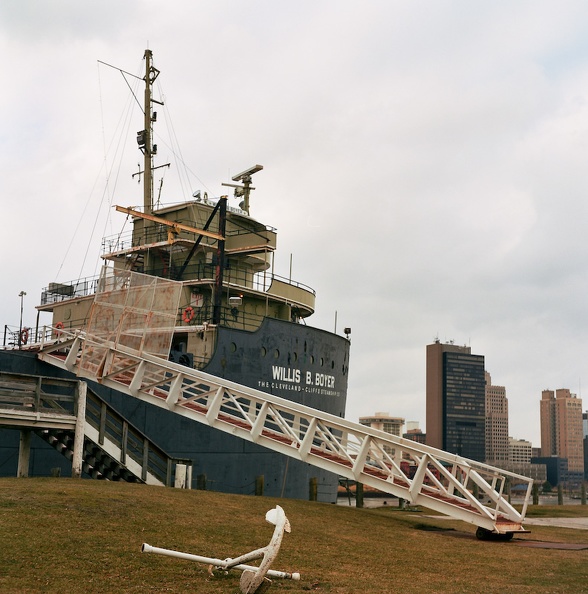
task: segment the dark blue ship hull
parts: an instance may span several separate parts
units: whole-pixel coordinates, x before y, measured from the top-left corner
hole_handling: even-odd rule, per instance
[[[214,355],[203,371],[342,417],[345,412],[350,341],[340,336],[303,325],[267,318],[257,332],[249,332],[219,327]],[[269,496],[308,499],[310,480],[316,477],[319,501],[336,502],[338,476],[153,406],[90,381],[92,389],[119,411],[131,423],[171,455],[193,459],[193,488],[199,476],[209,490],[245,494],[254,494],[256,477],[264,476],[264,494]],[[37,360],[33,353],[0,351],[0,371],[68,377],[72,375]],[[53,468],[60,468],[66,477],[71,471],[71,464],[38,438],[33,443],[30,474],[34,476],[49,476]],[[0,435],[0,476],[16,476],[19,434],[16,430],[1,430]]]

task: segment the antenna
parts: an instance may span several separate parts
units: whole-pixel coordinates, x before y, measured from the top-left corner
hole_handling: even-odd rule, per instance
[[[222,183],[221,185],[235,188],[234,197],[243,197],[243,201],[238,206],[248,214],[249,214],[249,199],[250,191],[256,189],[251,186],[251,176],[259,171],[263,170],[263,166],[258,164],[257,164],[232,177],[232,181],[244,183],[243,185],[227,183]]]

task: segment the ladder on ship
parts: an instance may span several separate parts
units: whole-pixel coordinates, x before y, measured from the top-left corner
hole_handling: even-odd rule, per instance
[[[88,337],[83,331],[67,333],[62,330],[59,338],[41,346],[38,356],[42,360],[151,404],[363,484],[478,527],[477,537],[484,538],[494,534],[510,539],[514,533],[525,531],[522,525],[532,490],[532,479],[370,428],[233,382],[110,342]],[[506,494],[508,483],[527,486],[521,512],[509,503]]]

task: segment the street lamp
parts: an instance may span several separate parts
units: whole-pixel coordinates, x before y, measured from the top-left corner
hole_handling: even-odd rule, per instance
[[[20,291],[19,296],[21,301],[20,308],[20,323],[19,327],[18,344],[19,349],[21,348],[22,342],[22,329],[23,307],[23,300],[26,293],[25,291]]]

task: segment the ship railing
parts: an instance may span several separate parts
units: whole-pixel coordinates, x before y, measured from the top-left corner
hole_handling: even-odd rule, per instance
[[[94,294],[96,291],[99,280],[99,275],[83,278],[76,280],[63,283],[52,282],[42,290],[41,299],[41,305],[45,305],[59,302],[74,298],[79,298]]]
[[[156,224],[143,229],[140,234],[130,230],[102,238],[101,247],[101,255],[103,255],[120,252],[146,244],[152,244],[167,241],[170,227],[160,224]],[[196,226],[193,221],[178,220],[177,223],[192,226]],[[206,237],[202,239],[206,243],[210,242],[214,243],[217,241]],[[194,238],[194,234],[189,234],[190,238]],[[188,232],[181,232],[185,234]]]
[[[141,234],[139,240],[134,236],[133,231],[130,231],[102,238],[101,246],[101,256],[109,254],[117,253],[144,245],[166,242],[168,238],[168,233],[169,227],[160,225],[147,228],[143,234]],[[206,243],[210,241],[215,241],[204,237]]]
[[[106,441],[115,446],[120,453],[117,462],[127,467],[128,459],[133,460],[140,469],[140,480],[146,483],[148,474],[155,478],[158,482],[167,486],[174,486],[176,467],[179,463],[191,469],[193,463],[191,459],[171,456],[128,421],[97,394],[89,388],[86,393],[85,423],[94,429],[94,434],[98,436],[98,446],[104,446]],[[63,419],[62,424],[67,420],[73,418],[72,428],[75,426],[75,417],[78,413],[78,380],[62,379],[49,376],[39,376],[6,372],[0,372],[0,411],[10,411],[36,415],[37,425],[43,427],[40,415],[53,421]],[[47,431],[41,428],[37,431]]]
[[[312,288],[298,281],[272,273],[268,275],[264,275],[263,273],[256,273],[254,280],[254,285],[259,286],[261,291],[267,292],[270,288],[273,280],[278,280],[284,283],[304,290],[316,297],[316,291]]]
[[[299,323],[303,318],[296,307],[292,305],[289,318],[276,316],[275,312],[271,312],[269,308],[262,313],[254,313],[238,306],[228,306],[220,307],[220,326],[242,330],[255,331],[260,327],[264,319],[269,316],[295,323]],[[177,326],[201,326],[211,322],[212,316],[212,305],[208,302],[201,306],[193,308],[193,316],[189,323],[184,322],[183,317],[183,307],[177,315]]]
[[[76,388],[78,381],[45,376],[37,376],[1,371],[0,376],[0,409],[8,409],[40,415],[54,415],[72,418],[75,414]]]
[[[132,237],[133,233],[131,230],[127,232],[118,234],[102,238],[101,249],[101,255],[122,251],[133,247]]]
[[[119,252],[145,244],[155,243],[159,242],[166,241],[168,237],[168,227],[161,225],[156,225],[147,229],[139,236],[135,236],[133,231],[131,230],[102,238],[101,247],[101,255],[109,254]],[[245,229],[235,229],[227,232],[227,237],[230,237],[254,233],[251,229],[243,228]],[[198,224],[190,220],[178,220],[177,223],[199,228]],[[276,229],[270,226],[265,226],[262,231],[276,233]],[[204,237],[203,239],[205,243],[215,244],[216,240]],[[194,233],[182,232],[192,237],[194,237]]]
[[[166,486],[173,486],[175,469],[177,464],[182,464],[190,468],[192,467],[192,460],[170,456],[161,448],[127,420],[95,393],[88,389],[86,405],[86,421],[98,432],[99,440],[103,443],[105,439],[116,445],[121,454],[120,464],[126,465],[128,457],[141,467],[141,480],[146,483],[148,474],[154,476],[158,481]]]
[[[245,235],[245,234],[250,235],[253,233],[261,233],[266,232],[277,233],[277,229],[271,226],[267,225],[263,225],[263,229],[253,229],[244,227],[239,229],[233,229],[227,232],[227,236],[230,237],[234,236]]]
[[[74,334],[72,329],[67,330],[60,327],[57,328],[49,326],[44,326],[36,328],[25,326],[20,327],[5,325],[4,328],[2,347],[11,350],[18,348],[29,349],[54,341],[60,336],[66,337],[66,334],[71,334],[72,339]],[[72,321],[71,324],[73,328],[77,323]],[[78,326],[82,325],[81,320]]]
[[[1,347],[6,349],[29,348],[35,345],[44,344],[58,339],[62,340],[87,326],[88,319],[84,318],[75,319],[71,318],[58,327],[48,325],[37,327],[5,325]],[[261,314],[246,311],[239,307],[225,306],[221,308],[220,326],[243,330],[254,331],[258,329],[269,312]],[[202,326],[211,322],[212,316],[212,307],[210,303],[206,303],[201,307],[195,307],[193,317],[188,325],[183,320],[183,307],[178,312],[176,323],[179,330],[183,327]],[[198,360],[194,359],[195,367],[201,369],[208,363],[209,358],[201,356]],[[290,321],[296,322],[301,319],[293,312]]]
[[[229,266],[225,273],[225,281],[239,287],[264,293],[268,292],[274,279],[286,284],[296,287],[316,296],[316,291],[307,285],[295,280],[272,273],[262,272],[254,272],[248,267]],[[42,290],[41,305],[45,305],[59,302],[74,298],[79,298],[95,294],[100,277],[96,275],[62,283],[52,282]],[[214,282],[215,276],[215,265],[211,263],[195,263],[187,266],[183,278],[203,282]],[[141,272],[178,281],[175,277],[176,268],[172,265],[171,269],[160,265]]]
[[[226,306],[220,308],[220,326],[241,330],[254,331],[260,327],[266,315],[247,312],[243,308]],[[213,307],[209,303],[199,307],[194,308],[194,313],[193,317],[187,325],[184,321],[182,313],[179,313],[177,319],[177,327],[202,327],[206,324],[211,323]],[[200,363],[207,363],[203,358]],[[195,367],[201,368],[202,364]]]
[[[23,329],[22,328],[8,325],[4,325],[3,342],[3,347],[14,348],[20,345],[19,338]]]
[[[262,293],[267,293],[270,289],[273,281],[275,280],[300,289],[306,291],[316,297],[316,291],[309,286],[293,279],[284,277],[274,273],[264,272],[255,272],[250,269],[252,268],[236,266],[231,264],[225,269],[224,278],[225,283],[234,285],[237,288],[241,287],[245,290],[253,290]],[[214,282],[216,266],[212,263],[195,263],[187,267],[183,277],[188,280],[195,280],[207,282]],[[148,273],[154,273],[158,271],[154,269]]]

